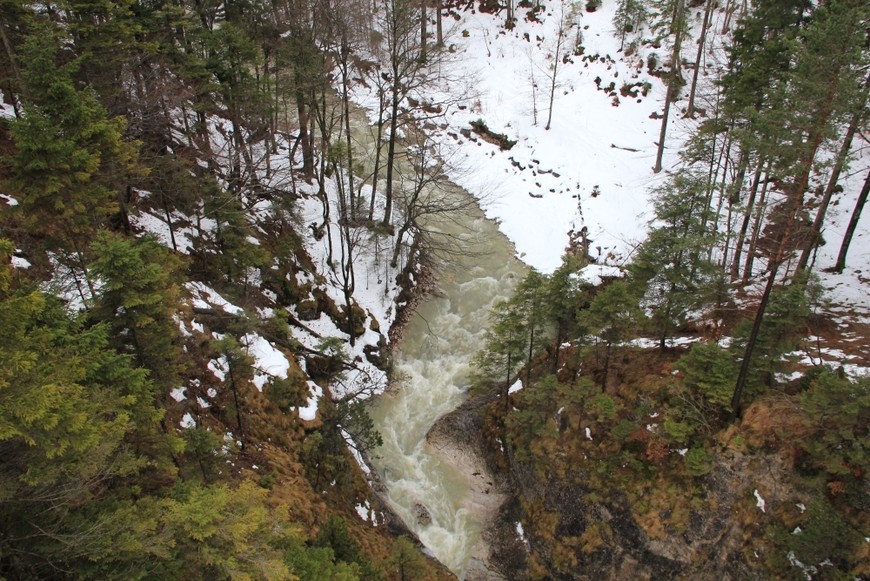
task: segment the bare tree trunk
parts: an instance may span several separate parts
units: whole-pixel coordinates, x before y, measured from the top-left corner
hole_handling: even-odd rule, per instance
[[[693,73],[688,101],[687,110],[684,117],[694,118],[695,110],[695,102],[697,83],[703,57],[704,49],[706,41],[706,36],[709,26],[714,0],[707,0],[700,35],[696,57],[695,67]]]
[[[238,389],[234,374],[234,365],[230,362],[229,371],[231,390],[233,395],[234,405],[236,413],[237,427],[238,435],[242,450],[245,448],[245,440],[241,414],[240,401],[238,395]]]
[[[683,26],[682,18],[684,6],[684,0],[676,0],[671,28],[674,33],[674,43],[671,62],[671,72],[667,85],[666,95],[655,165],[653,169],[654,173],[662,171],[662,162],[670,110],[672,102],[677,95],[682,77],[681,72],[681,47],[683,31]]]
[[[822,229],[827,210],[838,183],[840,174],[846,162],[855,134],[865,115],[866,95],[859,108],[852,117],[837,157],[819,207],[815,216],[811,232],[811,239],[802,252],[797,268],[801,270],[806,268],[811,254],[820,242]],[[870,86],[870,74],[868,74],[863,87],[865,92]]]
[[[375,157],[372,178],[372,190],[370,200],[368,219],[370,221],[374,221],[374,210],[376,197],[377,185],[380,167],[380,159],[382,146],[382,142],[384,122],[384,115],[385,103],[383,91],[379,90],[379,103],[377,127],[375,143]]]
[[[545,130],[549,130],[551,126],[555,91],[556,87],[559,63],[561,58],[561,50],[565,35],[564,26],[564,4],[562,10],[562,15],[560,16],[559,29],[557,33],[557,37],[552,72],[551,70],[549,98],[548,115]]]
[[[15,98],[15,90],[17,83],[12,80],[13,78],[16,82],[20,77],[20,72],[18,69],[12,47],[5,30],[4,26],[0,23],[0,37],[10,65],[11,78],[5,79],[10,83],[4,89],[4,95],[12,105],[16,118],[21,113],[18,106],[19,100]],[[8,90],[9,94],[5,95]]]
[[[427,39],[428,35],[427,26],[428,22],[427,6],[428,0],[421,0],[421,7],[420,24],[421,28],[420,43],[420,62],[425,62],[427,59]]]
[[[160,193],[161,204],[163,209],[169,231],[171,244],[174,251],[178,252],[178,250],[171,214],[168,205],[164,190],[162,187]]]
[[[349,197],[350,214],[349,219],[352,221],[356,219],[356,203],[354,191],[354,177],[353,173],[354,163],[350,122],[349,85],[350,84],[348,59],[349,55],[346,38],[343,37],[341,50],[342,84],[342,95],[343,117],[346,135],[347,161],[348,165],[347,170],[348,187],[347,194]]]
[[[437,47],[443,47],[444,43],[442,22],[443,0],[435,0],[436,20],[436,39]]]
[[[739,415],[741,398],[748,376],[751,359],[771,293],[774,286],[781,256],[780,254],[770,265],[769,277],[760,301],[744,353],[731,402],[731,417],[736,419]],[[791,222],[787,228],[793,227]],[[783,249],[782,242],[779,250]],[[790,230],[786,233],[790,235]],[[785,236],[782,241],[785,242]]]
[[[728,218],[726,232],[726,238],[723,252],[722,263],[723,273],[726,272],[728,255],[732,230],[731,224],[734,206],[739,203],[741,193],[745,177],[749,159],[748,153],[746,149],[742,149],[738,163],[738,167],[736,179],[731,186],[731,193],[728,198]]]
[[[300,90],[297,94],[297,107],[299,122],[299,142],[302,148],[303,162],[302,172],[306,179],[310,180],[313,176],[314,172],[314,163],[313,142],[309,134],[308,129],[310,118],[303,94]]]
[[[755,172],[745,210],[743,219],[739,233],[735,240],[735,249],[730,271],[730,277],[732,281],[736,280],[739,276],[741,256],[752,214],[763,168],[764,162],[760,160]]]
[[[850,245],[864,206],[870,193],[870,173],[869,171],[867,177],[858,198],[842,242],[836,263],[833,269],[836,272],[841,273],[844,269],[846,265],[846,258],[848,251]]]
[[[767,206],[767,194],[770,181],[768,173],[770,166],[770,162],[767,162],[764,172],[764,177],[761,194],[756,205],[756,211],[753,223],[753,228],[749,246],[746,253],[746,257],[741,284],[746,287],[751,276],[758,240],[760,236],[762,222]]]
[[[712,176],[712,180],[709,186],[710,190],[708,195],[703,224],[706,229],[706,224],[707,214],[712,206],[712,203],[715,192],[719,192],[712,228],[714,234],[719,232],[719,220],[724,199],[724,192],[728,174],[728,169],[733,141],[730,130],[724,145],[720,152],[719,160],[715,172]],[[708,252],[708,258],[712,259],[714,248],[712,245]],[[722,174],[720,184],[717,188],[715,183],[718,178],[720,170]]]
[[[738,9],[734,0],[728,0],[727,4],[725,8],[725,16],[721,30],[721,34],[726,34],[730,28],[732,18],[734,13]]]
[[[391,101],[390,134],[388,144],[388,149],[386,163],[385,208],[384,214],[382,222],[384,226],[389,227],[391,222],[393,195],[393,177],[395,161],[395,149],[397,137],[396,133],[398,122],[398,111],[399,99],[397,82],[394,78],[393,84]]]

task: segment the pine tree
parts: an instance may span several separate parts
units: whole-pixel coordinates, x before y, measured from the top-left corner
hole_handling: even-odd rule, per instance
[[[747,343],[732,402],[733,414],[737,415],[742,392],[747,382],[753,353],[779,269],[790,257],[800,240],[799,219],[813,171],[817,166],[819,153],[837,125],[848,113],[855,94],[859,94],[863,72],[857,72],[866,58],[864,24],[868,9],[866,3],[855,0],[842,0],[817,8],[803,30],[800,42],[790,44],[792,64],[774,89],[776,107],[757,111],[762,142],[766,144],[765,150],[770,152],[773,171],[783,176],[783,200],[776,209],[774,235],[768,261],[768,278]]]
[[[492,323],[487,331],[484,339],[485,347],[476,357],[478,380],[496,381],[499,386],[504,398],[505,409],[507,409],[507,393],[513,375],[522,363],[526,354],[527,337],[525,323],[522,313],[507,300],[494,306],[490,316]]]
[[[11,184],[21,201],[20,209],[32,231],[47,237],[49,248],[61,247],[82,254],[89,238],[113,214],[118,211],[117,195],[132,174],[136,158],[136,144],[124,142],[122,136],[125,123],[121,118],[108,119],[104,109],[90,90],[77,90],[73,77],[77,62],[62,63],[58,55],[58,44],[62,41],[44,28],[30,35],[22,48],[22,67],[23,115],[9,125],[17,149],[10,160],[12,173]]]
[[[113,339],[120,351],[134,354],[140,366],[150,370],[154,382],[166,389],[174,387],[179,373],[181,357],[177,325],[172,318],[178,309],[179,291],[177,280],[181,265],[180,260],[149,236],[130,239],[101,230],[91,247],[97,257],[92,266],[93,272],[101,282],[97,300],[91,315],[97,320],[104,321],[111,326]]]
[[[646,8],[641,0],[619,0],[613,19],[613,24],[620,39],[620,50],[624,50],[625,40],[628,33],[634,33],[638,32],[640,27],[643,23],[647,16]]]
[[[643,319],[643,314],[639,307],[639,298],[626,280],[619,280],[609,285],[598,293],[593,300],[589,308],[590,326],[604,346],[604,354],[601,366],[601,388],[606,389],[610,370],[610,366],[614,348],[636,331]]]
[[[153,388],[145,370],[135,367],[130,356],[119,354],[109,345],[109,327],[104,324],[85,326],[82,318],[69,315],[58,300],[36,291],[15,290],[9,286],[8,244],[0,244],[0,324],[5,331],[0,335],[0,446],[4,459],[0,473],[0,517],[6,524],[0,532],[0,550],[3,556],[4,573],[27,577],[46,577],[66,568],[66,562],[93,557],[94,543],[110,543],[111,531],[92,525],[102,519],[96,504],[114,485],[132,481],[148,466],[153,478],[166,478],[163,449],[142,445],[157,441],[158,423],[162,413],[153,403]]]
[[[655,219],[647,236],[630,268],[632,283],[643,287],[642,305],[651,315],[651,322],[658,338],[660,347],[664,349],[668,338],[684,323],[690,310],[701,305],[716,269],[708,258],[716,242],[716,236],[710,229],[712,218],[706,195],[706,176],[694,174],[692,168],[688,167],[675,174],[672,180],[657,193],[654,205]]]

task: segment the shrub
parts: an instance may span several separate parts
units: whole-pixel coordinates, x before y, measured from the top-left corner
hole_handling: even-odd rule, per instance
[[[675,367],[684,374],[684,383],[689,387],[697,390],[709,402],[725,409],[729,408],[738,369],[736,364],[728,350],[724,349],[715,343],[695,343],[688,354],[680,358]]]
[[[862,539],[860,533],[844,520],[832,505],[823,497],[808,504],[806,520],[800,526],[801,531],[797,534],[789,534],[786,538],[786,545],[793,552],[796,559],[807,565],[817,565],[828,559],[839,569],[848,569],[845,565],[852,550]]]
[[[611,433],[614,438],[621,442],[627,439],[629,435],[636,431],[640,426],[635,422],[624,420],[612,428]]]
[[[663,425],[664,431],[669,441],[675,444],[686,444],[693,433],[694,433],[695,429],[690,423],[683,422],[667,419]]]
[[[686,454],[684,458],[686,469],[691,476],[698,477],[708,474],[712,468],[712,458],[708,452],[703,448],[691,448]]]
[[[600,419],[612,419],[616,414],[618,410],[618,406],[614,400],[609,396],[605,394],[599,394],[592,400],[592,406],[596,413]]]

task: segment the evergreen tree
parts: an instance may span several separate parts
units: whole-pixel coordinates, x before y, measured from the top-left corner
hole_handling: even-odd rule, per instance
[[[624,50],[625,40],[628,33],[637,33],[647,16],[647,11],[644,3],[640,0],[619,0],[613,19],[613,24],[620,39],[620,50]]]
[[[643,314],[639,307],[639,298],[626,280],[619,280],[609,285],[598,293],[593,300],[589,308],[590,327],[597,335],[604,348],[601,377],[601,386],[603,390],[607,386],[613,349],[637,330],[643,319]]]
[[[177,280],[181,265],[181,261],[149,236],[131,239],[101,231],[92,246],[96,259],[91,267],[101,283],[98,298],[91,316],[111,325],[113,338],[120,351],[133,353],[141,366],[149,370],[155,382],[165,389],[173,388],[178,376],[181,357],[178,336],[178,327],[172,317],[178,309],[179,291]]]
[[[864,72],[857,72],[867,58],[864,24],[869,16],[866,3],[855,0],[841,0],[817,8],[802,32],[801,42],[792,44],[790,57],[793,62],[774,89],[776,97],[772,106],[759,110],[754,118],[760,122],[763,141],[771,154],[772,170],[783,177],[783,200],[775,209],[773,234],[768,263],[768,278],[747,343],[733,395],[733,413],[737,415],[742,392],[746,384],[754,350],[779,269],[789,258],[802,239],[799,221],[813,171],[817,168],[819,155],[834,129],[850,111],[854,95],[859,94]]]
[[[475,357],[476,375],[476,382],[494,381],[499,386],[505,411],[508,409],[508,391],[513,375],[525,359],[528,342],[527,326],[522,313],[511,301],[503,301],[493,307],[490,315],[491,323],[484,336],[485,348]]]
[[[40,29],[29,36],[22,48],[22,67],[23,116],[11,122],[10,130],[17,148],[10,160],[13,190],[20,199],[20,207],[30,228],[48,239],[49,248],[63,247],[80,255],[93,232],[118,210],[117,195],[131,175],[136,158],[136,145],[121,140],[125,122],[120,118],[108,119],[104,109],[90,90],[77,90],[73,78],[78,61],[64,63],[58,56],[58,45],[62,42],[50,30]]]
[[[580,312],[589,307],[591,289],[583,283],[577,283],[576,274],[588,261],[587,257],[567,251],[563,256],[561,265],[544,281],[542,290],[546,330],[553,328],[552,373],[556,373],[560,365],[560,355],[564,342],[570,340],[577,344],[583,342],[588,331],[588,326],[585,316]]]
[[[8,283],[8,245],[4,244],[0,259],[0,324],[5,331],[0,335],[0,447],[4,460],[0,475],[0,516],[5,524],[0,535],[0,569],[16,576],[45,577],[63,569],[70,559],[91,557],[93,543],[107,542],[111,532],[93,525],[101,520],[99,512],[86,516],[82,511],[89,511],[113,486],[134,478],[149,464],[152,477],[160,478],[166,475],[159,449],[140,447],[142,442],[155,440],[161,411],[153,405],[152,386],[144,369],[136,368],[129,356],[116,353],[110,346],[108,325],[85,326],[80,318],[68,316],[59,301],[42,293],[11,289]]]
[[[695,175],[690,167],[674,175],[672,180],[657,193],[654,205],[655,219],[647,236],[630,268],[633,283],[643,287],[642,305],[650,314],[650,321],[663,350],[667,340],[685,321],[690,310],[701,305],[716,269],[708,259],[716,241],[715,235],[709,231],[712,216],[707,201],[705,176]]]

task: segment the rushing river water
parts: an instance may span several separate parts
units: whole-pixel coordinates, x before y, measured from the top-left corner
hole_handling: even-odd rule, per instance
[[[509,296],[515,284],[524,273],[524,268],[514,257],[513,248],[493,223],[476,210],[461,217],[460,227],[468,230],[473,236],[464,255],[435,263],[436,291],[425,298],[411,318],[395,351],[394,389],[375,400],[369,410],[385,444],[376,451],[374,463],[388,489],[388,498],[394,509],[440,561],[462,578],[484,524],[470,493],[470,474],[463,474],[436,454],[426,442],[426,434],[437,419],[456,408],[466,397],[473,356],[482,346],[490,309],[498,301]],[[421,524],[417,518],[420,505],[431,515],[431,523]],[[452,195],[467,196],[471,194],[453,187]]]

